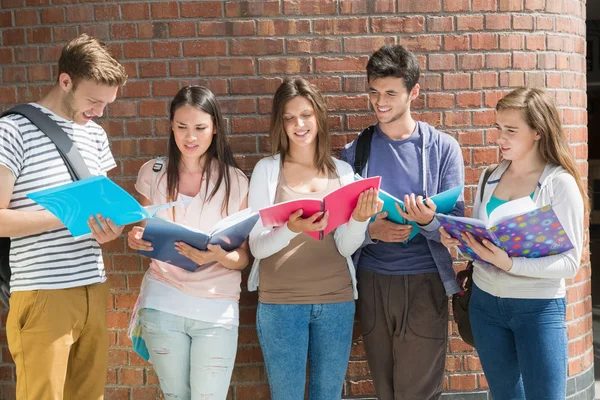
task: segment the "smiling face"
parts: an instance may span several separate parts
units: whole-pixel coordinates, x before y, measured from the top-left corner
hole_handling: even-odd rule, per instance
[[[295,146],[308,147],[306,146],[316,147],[318,132],[318,125],[316,116],[311,102],[306,97],[300,96],[296,96],[285,103],[283,110],[283,121],[284,129],[289,140],[290,147]]]
[[[408,91],[403,78],[388,77],[378,78],[369,81],[369,98],[378,120],[380,124],[390,124],[400,119],[410,111],[410,103],[419,95],[419,86],[417,83],[411,91]]]
[[[188,105],[183,105],[174,112],[174,117],[171,122],[176,144],[186,165],[195,165],[206,152],[212,142],[215,132],[214,124],[212,116],[204,111],[195,107]]]
[[[115,100],[117,93],[119,87],[99,84],[91,80],[79,80],[75,86],[68,74],[64,73],[60,76],[59,81],[63,94],[61,104],[61,114],[79,125],[84,125],[96,117],[101,117],[107,104],[111,103]]]
[[[523,115],[523,111],[515,109],[504,109],[496,112],[496,128],[500,130],[497,141],[504,159],[512,161],[523,159],[533,151],[537,152],[540,138],[540,134],[529,126],[526,122]]]

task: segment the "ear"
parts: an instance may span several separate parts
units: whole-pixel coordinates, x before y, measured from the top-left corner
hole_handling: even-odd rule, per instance
[[[63,72],[63,73],[60,74],[58,81],[59,86],[60,86],[63,91],[68,92],[73,88],[73,82],[69,74]]]
[[[537,131],[535,131],[534,140],[536,140],[536,141],[541,139],[541,134]]]
[[[412,101],[416,99],[419,95],[420,91],[420,86],[417,82],[413,88],[410,93],[410,101]]]

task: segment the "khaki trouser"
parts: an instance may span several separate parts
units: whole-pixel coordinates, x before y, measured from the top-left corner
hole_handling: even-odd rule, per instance
[[[108,281],[104,283],[67,289],[12,292],[10,299],[10,309],[6,327],[9,349],[16,365],[17,385],[16,390],[17,400],[94,400],[103,399],[108,363],[108,338],[106,314],[109,291]]]
[[[358,308],[365,348],[378,400],[437,400],[441,398],[445,366],[448,324],[448,299],[438,273],[429,273],[399,276],[385,275],[362,269],[358,271],[358,287],[359,293]]]

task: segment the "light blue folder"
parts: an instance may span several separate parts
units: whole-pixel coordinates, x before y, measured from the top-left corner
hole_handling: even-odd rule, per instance
[[[404,243],[406,243],[417,235],[419,228],[415,222],[408,221],[401,216],[397,210],[395,203],[399,204],[402,210],[406,210],[404,202],[381,189],[379,191],[379,197],[384,203],[382,210],[382,212],[388,212],[386,219],[398,224],[412,225],[413,228],[409,237]],[[460,185],[443,192],[430,197],[430,198],[436,205],[436,213],[447,214],[453,210],[460,196],[464,189],[464,185]],[[355,175],[355,180],[362,179],[362,177]]]
[[[88,224],[89,217],[100,214],[105,218],[111,219],[117,226],[121,226],[141,221],[150,218],[160,209],[171,207],[177,203],[170,203],[158,206],[143,207],[126,191],[105,176],[95,176],[89,178],[28,194],[27,196],[57,217],[75,237],[91,233]]]

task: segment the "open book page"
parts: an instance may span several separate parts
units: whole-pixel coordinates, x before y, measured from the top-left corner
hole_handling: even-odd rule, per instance
[[[524,214],[537,208],[532,199],[528,196],[509,201],[499,206],[493,210],[489,216],[487,227],[491,227],[516,216]]]
[[[225,251],[231,251],[240,247],[248,237],[250,233],[258,221],[260,215],[256,212],[252,212],[250,208],[246,209],[233,214],[218,222],[211,231],[211,236],[209,243],[221,246]]]

